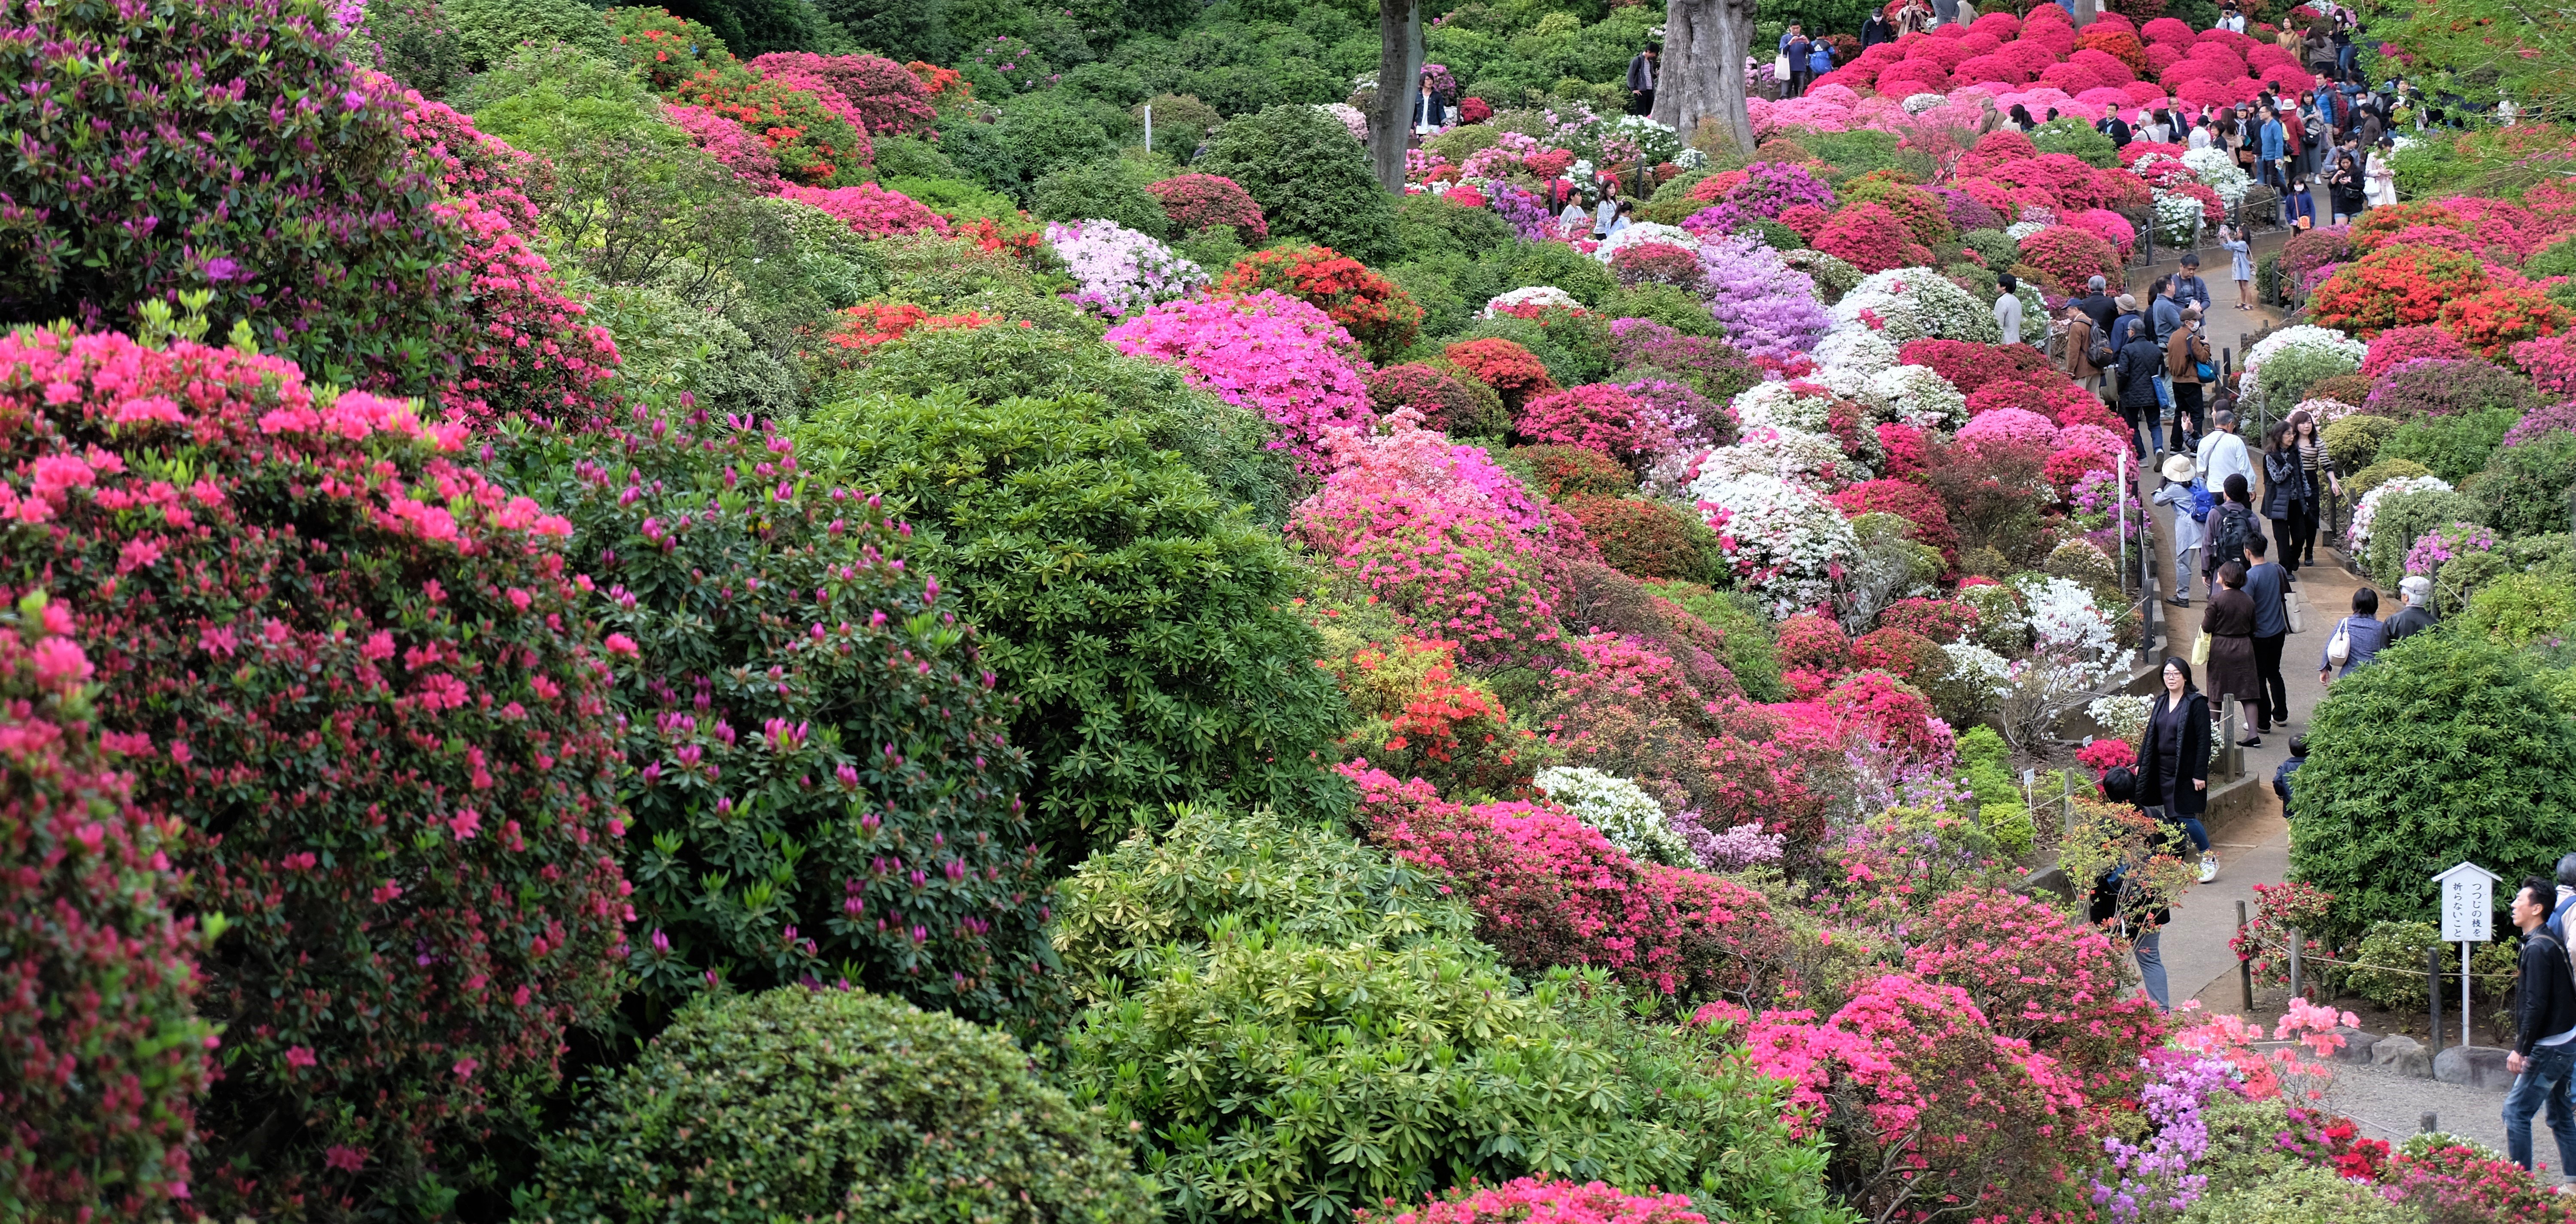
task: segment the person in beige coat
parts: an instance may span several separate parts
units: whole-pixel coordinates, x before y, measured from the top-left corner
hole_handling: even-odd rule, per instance
[[[2094,322],[2075,302],[2070,301],[2065,308],[2065,370],[2074,381],[2098,396],[2101,391],[2100,379],[2101,371],[2090,361],[2090,349],[2093,342]]]

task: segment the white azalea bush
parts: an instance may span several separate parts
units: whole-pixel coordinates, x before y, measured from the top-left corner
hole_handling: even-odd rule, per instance
[[[1629,854],[1672,866],[1697,868],[1701,864],[1684,837],[1673,829],[1662,806],[1634,781],[1586,767],[1554,767],[1539,771],[1532,781],[1537,788],[1578,820],[1602,833],[1605,838]]]
[[[1490,299],[1482,313],[1484,318],[1493,318],[1500,314],[1533,308],[1561,307],[1579,311],[1584,309],[1580,301],[1568,292],[1554,286],[1541,285],[1517,288]]]
[[[1863,380],[1881,371],[1896,367],[1899,362],[1899,347],[1881,332],[1864,326],[1847,326],[1837,318],[1837,325],[1812,351],[1811,355],[1821,371],[1838,371],[1847,372]]]
[[[1929,432],[1952,433],[1969,421],[1965,397],[1948,379],[1927,366],[1902,365],[1883,370],[1871,377],[1858,398],[1868,410],[1868,420],[1873,423],[1902,423]]]
[[[1182,296],[1211,279],[1200,265],[1181,256],[1151,236],[1107,220],[1095,219],[1048,224],[1045,239],[1065,264],[1079,288],[1063,296],[1113,319]]]
[[[1820,493],[1763,472],[1715,473],[1705,470],[1688,490],[1734,565],[1741,587],[1763,597],[1775,619],[1829,603],[1841,568],[1853,558],[1856,544],[1848,522]]]
[[[2426,475],[2395,478],[2384,482],[2364,494],[2355,508],[2348,532],[2350,542],[2346,555],[2365,555],[2379,505],[2386,499],[2399,494],[2426,491],[2451,491],[2453,486],[2436,476]]]
[[[2087,712],[2108,737],[2136,743],[2143,732],[2151,715],[2154,698],[2149,696],[2118,695],[2096,699],[2086,706]]]
[[[2027,616],[2035,641],[2027,656],[2009,663],[1996,709],[2006,740],[2019,749],[2030,750],[2046,744],[2065,715],[2090,703],[2098,689],[2124,673],[2125,665],[2111,620],[2085,588],[2066,579],[2040,574],[2016,576],[2011,583],[2027,603]]]
[[[1821,434],[1827,430],[1834,397],[1824,386],[1811,381],[1759,382],[1735,396],[1732,402],[1741,430],[1769,427]]]
[[[2187,247],[2195,243],[2205,219],[2202,202],[2187,195],[2166,193],[2157,195],[2153,202],[2152,232],[2155,242],[2170,247]]]
[[[1917,339],[1938,338],[1987,343],[1997,342],[2001,337],[1990,308],[1934,270],[1911,266],[1870,274],[1830,309],[1835,328],[1860,327],[1880,332],[1885,340],[1896,347]]]
[[[1709,451],[1698,461],[1700,479],[1728,479],[1743,475],[1764,474],[1812,491],[1829,492],[1868,478],[1866,466],[1847,456],[1832,436],[1773,426],[1761,426],[1743,430],[1737,443]]]
[[[2211,148],[2186,151],[2180,158],[2197,180],[2212,189],[2231,207],[2238,205],[2252,184],[2252,179],[2234,162],[2232,151]]]
[[[2358,371],[2368,346],[2336,329],[2303,324],[2280,329],[2259,341],[2248,350],[2242,364],[2241,399],[2248,410],[2276,397],[2287,400],[2323,379]]]
[[[1600,243],[1593,252],[1594,258],[1606,265],[1617,251],[1633,246],[1649,243],[1660,243],[1675,246],[1687,251],[1696,251],[1699,246],[1699,237],[1676,226],[1650,222],[1635,222],[1625,229],[1611,235]]]

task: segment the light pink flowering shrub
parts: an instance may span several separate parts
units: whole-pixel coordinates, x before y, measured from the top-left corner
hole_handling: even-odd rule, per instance
[[[1183,367],[1192,382],[1206,387],[1232,403],[1261,411],[1281,432],[1271,446],[1293,452],[1303,470],[1319,471],[1327,429],[1365,425],[1372,419],[1362,363],[1350,335],[1315,306],[1272,290],[1247,297],[1162,303],[1109,330],[1103,339],[1125,354],[1150,357]]]
[[[1602,383],[1585,385],[1537,397],[1523,407],[1515,431],[1535,444],[1576,446],[1604,454],[1628,464],[1671,448],[1674,443],[1670,430],[1642,411],[1642,405],[1617,384]]]
[[[2123,998],[2126,982],[2121,950],[2109,936],[2034,899],[1991,889],[1950,892],[1933,902],[1929,914],[1910,933],[1915,942],[1909,961],[1916,976],[1960,987],[1972,997],[1998,1034],[2028,1040],[2036,1050],[2055,1057],[2096,1101],[2133,1095],[2139,1084],[2139,1057],[2160,1043],[2166,1029],[2158,1009],[2145,996]]]
[[[2018,408],[1999,408],[1974,417],[1957,435],[1958,442],[1974,446],[1980,444],[2026,445],[2053,450],[2060,431],[2054,422],[2038,413]]]

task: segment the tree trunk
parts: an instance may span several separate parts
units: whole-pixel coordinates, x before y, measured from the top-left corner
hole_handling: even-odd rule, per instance
[[[1379,0],[1382,50],[1370,122],[1371,159],[1375,177],[1388,192],[1401,195],[1404,189],[1407,152],[1424,56],[1419,0]]]
[[[2073,18],[2073,24],[2080,30],[2088,26],[2099,16],[2100,8],[2097,0],[2075,0]]]
[[[1744,63],[1750,44],[1759,0],[1667,0],[1666,33],[1653,117],[1677,129],[1686,142],[1692,138],[1703,119],[1714,121],[1720,132],[1742,152],[1749,154],[1756,147],[1747,105],[1748,87]]]

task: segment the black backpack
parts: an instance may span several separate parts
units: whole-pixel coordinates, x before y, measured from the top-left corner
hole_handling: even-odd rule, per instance
[[[2252,536],[2252,515],[2249,507],[2229,502],[2215,512],[2215,522],[2211,534],[2209,557],[2215,567],[2239,556]]]

